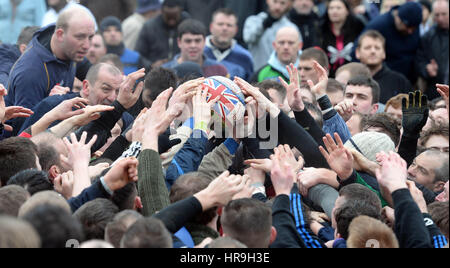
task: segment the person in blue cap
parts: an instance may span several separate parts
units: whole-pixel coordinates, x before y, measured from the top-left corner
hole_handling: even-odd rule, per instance
[[[386,63],[390,69],[402,73],[414,84],[416,78],[414,70],[414,61],[417,49],[419,48],[420,36],[419,26],[422,21],[422,10],[421,5],[415,2],[408,2],[400,6],[395,6],[388,12],[372,20],[365,28],[363,33],[368,30],[376,30],[382,34],[386,40]],[[354,42],[357,43],[360,37]]]
[[[140,32],[146,21],[156,17],[161,13],[161,4],[159,0],[137,0],[137,8],[134,14],[129,17],[122,23],[124,39],[124,43],[127,48],[134,50],[139,37]]]

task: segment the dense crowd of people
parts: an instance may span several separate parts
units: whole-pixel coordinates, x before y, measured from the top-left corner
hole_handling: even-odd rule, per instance
[[[47,0],[0,0],[0,248],[58,248],[78,246],[91,248],[449,248],[449,0],[391,1],[343,0]]]

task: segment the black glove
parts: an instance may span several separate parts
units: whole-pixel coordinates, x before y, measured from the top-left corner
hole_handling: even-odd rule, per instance
[[[425,125],[428,119],[429,112],[427,96],[423,95],[421,91],[414,92],[409,92],[409,101],[408,103],[405,97],[402,101],[402,105],[403,117],[402,123],[404,130],[404,136],[412,138],[418,138],[422,129]]]
[[[273,23],[277,21],[278,19],[273,18],[270,14],[269,14],[267,18],[263,21],[263,25],[264,29],[270,28],[273,24]]]
[[[160,154],[167,152],[169,149],[178,144],[182,142],[181,141],[180,139],[175,139],[171,140],[170,141],[169,136],[163,134],[158,137],[158,149]]]

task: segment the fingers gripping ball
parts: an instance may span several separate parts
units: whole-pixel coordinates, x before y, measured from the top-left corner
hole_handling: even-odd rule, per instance
[[[245,99],[243,94],[240,88],[232,81],[224,77],[217,76],[213,76],[205,80],[204,84],[204,88],[208,90],[207,101],[213,100],[219,96],[221,96],[218,102],[214,105],[213,109],[224,121],[233,122],[238,121],[243,119],[245,112]]]

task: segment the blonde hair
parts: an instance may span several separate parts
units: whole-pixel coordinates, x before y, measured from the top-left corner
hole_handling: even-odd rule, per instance
[[[353,219],[349,227],[349,236],[347,240],[347,247],[350,248],[399,248],[399,244],[397,239],[392,229],[382,222],[378,220],[371,217],[365,216],[359,216]]]

